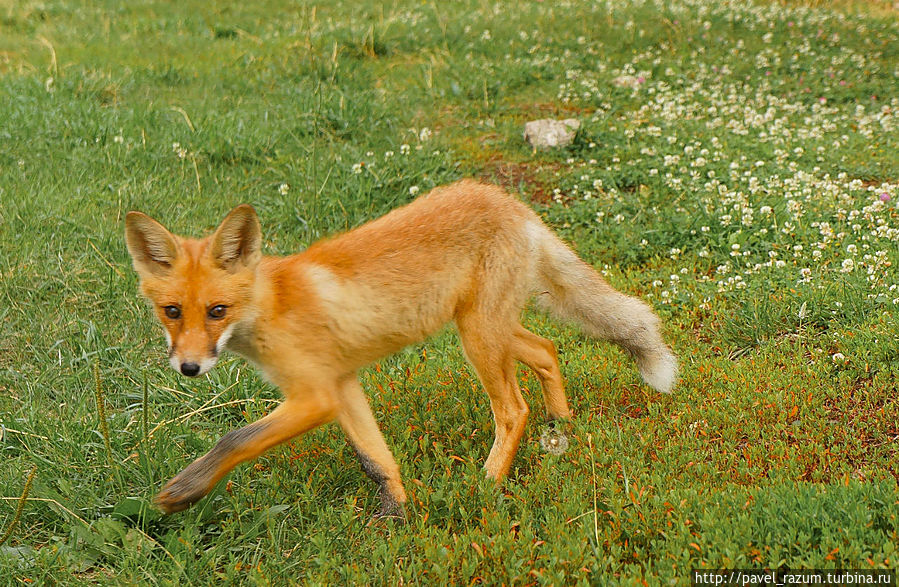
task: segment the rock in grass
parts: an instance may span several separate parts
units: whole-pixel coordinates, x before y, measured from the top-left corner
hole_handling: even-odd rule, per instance
[[[579,120],[575,119],[556,120],[552,119],[541,119],[525,123],[524,137],[527,142],[537,148],[555,148],[567,146],[572,143],[581,124]]]

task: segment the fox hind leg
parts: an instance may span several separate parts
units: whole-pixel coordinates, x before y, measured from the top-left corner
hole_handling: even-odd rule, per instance
[[[495,440],[484,466],[488,476],[498,481],[506,476],[519,446],[526,425],[529,409],[519,389],[516,378],[516,362],[512,352],[513,336],[511,329],[477,314],[459,315],[456,320],[465,354],[477,373],[490,401],[495,423]]]
[[[557,353],[554,344],[550,341],[531,332],[520,326],[515,333],[512,350],[515,359],[523,363],[535,373],[540,381],[543,393],[548,418],[551,422],[557,419],[565,419],[571,416],[562,378],[558,363]]]

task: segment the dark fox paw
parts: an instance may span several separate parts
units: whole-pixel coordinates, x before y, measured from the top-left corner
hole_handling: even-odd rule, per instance
[[[167,514],[170,514],[184,510],[191,506],[207,494],[205,487],[200,487],[189,477],[184,476],[181,474],[172,479],[154,499],[155,504],[163,511]]]
[[[389,519],[401,522],[405,522],[406,516],[404,504],[398,502],[391,498],[384,498],[382,495],[382,505],[379,511],[374,514],[372,522],[375,522]]]

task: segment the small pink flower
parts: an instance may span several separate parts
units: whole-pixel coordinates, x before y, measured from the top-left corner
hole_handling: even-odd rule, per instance
[[[885,193],[881,193],[879,197],[880,201],[885,202],[883,203],[890,201],[890,199],[891,199],[889,194],[884,192]]]

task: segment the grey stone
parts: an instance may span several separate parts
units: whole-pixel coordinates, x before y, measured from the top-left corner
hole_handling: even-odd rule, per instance
[[[581,124],[579,120],[575,119],[556,120],[552,119],[541,119],[525,123],[524,139],[536,148],[557,148],[566,146],[572,143]]]

